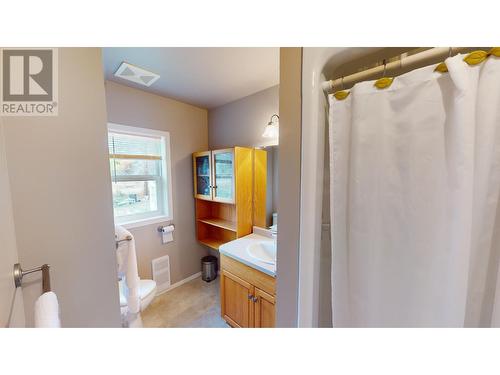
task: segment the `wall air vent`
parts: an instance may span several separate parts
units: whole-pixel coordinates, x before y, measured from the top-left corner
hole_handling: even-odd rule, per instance
[[[157,294],[167,290],[171,286],[170,271],[170,266],[169,257],[170,256],[166,255],[152,260],[152,271],[153,279],[157,285]]]
[[[114,74],[117,77],[134,82],[135,83],[149,87],[156,81],[161,77],[159,75],[138,67],[130,64],[126,62],[123,62]]]

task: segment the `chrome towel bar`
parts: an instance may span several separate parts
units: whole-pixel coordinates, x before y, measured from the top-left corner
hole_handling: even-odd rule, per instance
[[[118,240],[115,241],[116,249],[118,249],[119,245],[121,242],[130,241],[132,240],[132,236],[128,235],[130,236],[125,237],[124,239]]]
[[[50,280],[50,275],[49,270],[50,266],[47,264],[42,265],[42,266],[27,270],[22,270],[20,263],[15,263],[13,272],[14,276],[14,280],[16,288],[22,286],[22,280],[25,275],[40,271],[42,271],[42,289],[44,293],[51,291]]]

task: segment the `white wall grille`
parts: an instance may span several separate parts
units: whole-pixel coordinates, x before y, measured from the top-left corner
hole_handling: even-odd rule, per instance
[[[169,288],[171,284],[170,273],[170,266],[169,257],[170,256],[166,255],[152,260],[152,271],[153,279],[157,285],[157,294]]]

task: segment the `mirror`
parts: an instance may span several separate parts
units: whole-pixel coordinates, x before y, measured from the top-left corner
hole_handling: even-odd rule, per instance
[[[277,212],[278,190],[278,146],[274,145],[259,148],[255,148],[254,169],[254,225],[260,227],[267,228],[277,232]],[[258,173],[265,169],[266,173]]]

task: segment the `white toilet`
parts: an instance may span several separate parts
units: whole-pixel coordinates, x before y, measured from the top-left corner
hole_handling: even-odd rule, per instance
[[[156,295],[157,286],[155,280],[141,279],[139,282],[140,309],[141,312],[145,310],[152,301]],[[126,314],[128,309],[127,302],[125,295],[126,288],[125,281],[119,281],[120,299],[120,308],[122,314]]]
[[[138,277],[134,238],[130,232],[122,226],[116,225],[115,230],[116,250],[118,265],[118,270],[120,302],[120,307],[122,315],[127,315],[128,311],[127,297],[127,289],[126,280],[124,276],[127,270],[127,267],[133,267],[130,271]],[[140,312],[144,311],[152,301],[156,295],[157,288],[155,280],[144,279],[140,279],[139,284]],[[132,263],[128,264],[127,258],[130,257]]]

